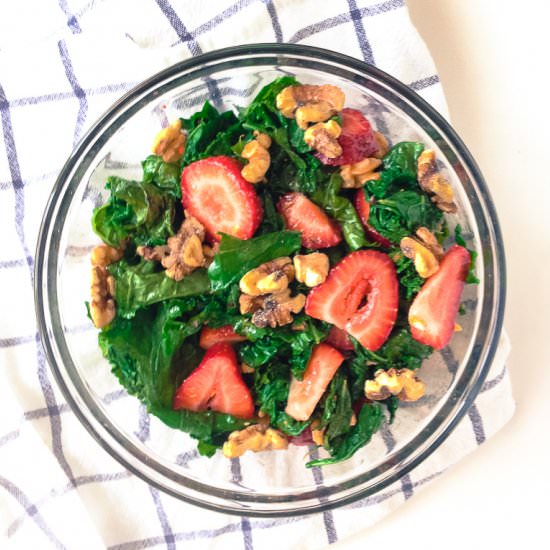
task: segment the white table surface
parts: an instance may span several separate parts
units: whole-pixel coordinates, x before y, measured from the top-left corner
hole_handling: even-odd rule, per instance
[[[550,27],[550,2],[546,0],[407,0],[412,17],[435,59],[448,100],[453,124],[477,160],[490,188],[502,226],[507,260],[508,286],[505,323],[513,344],[509,365],[517,407],[516,414],[509,424],[480,448],[365,534],[335,545],[335,550],[381,545],[389,549],[399,546],[409,549],[522,548],[534,543],[534,548],[550,548],[548,508],[548,491],[550,487],[550,323],[547,316],[550,309],[550,109]]]

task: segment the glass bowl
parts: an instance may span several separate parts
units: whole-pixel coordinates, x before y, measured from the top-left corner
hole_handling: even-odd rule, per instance
[[[337,506],[377,492],[419,464],[442,443],[471,405],[488,371],[499,338],[504,308],[505,272],[502,242],[494,207],[481,174],[465,146],[445,120],[408,87],[374,67],[340,54],[311,47],[261,44],[224,49],[181,62],[143,82],[111,107],[80,142],[59,175],[43,217],[36,258],[36,308],[41,339],[51,368],[72,409],[99,444],[127,468],[151,484],[183,500],[230,513],[271,516],[309,513]],[[229,461],[218,453],[211,459],[197,455],[195,441],[182,432],[173,430],[147,414],[136,398],[126,395],[97,346],[97,332],[87,317],[84,302],[89,294],[90,250],[98,242],[90,223],[93,208],[107,200],[104,185],[108,174],[140,179],[140,160],[147,156],[157,130],[179,116],[188,116],[208,98],[219,108],[243,107],[263,85],[284,74],[292,74],[304,83],[334,83],[346,92],[346,105],[360,109],[392,142],[417,139],[433,149],[454,189],[460,211],[449,219],[450,226],[460,222],[469,247],[478,251],[477,269],[480,285],[467,285],[464,296],[466,311],[460,320],[463,330],[455,334],[450,345],[427,360],[419,373],[427,388],[427,396],[415,403],[401,405],[394,424],[386,424],[370,443],[346,462],[322,468],[306,469],[303,464],[319,451],[292,445],[287,451],[253,454]]]

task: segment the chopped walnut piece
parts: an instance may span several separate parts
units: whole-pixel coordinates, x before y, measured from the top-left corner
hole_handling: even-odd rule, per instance
[[[105,267],[121,259],[124,253],[122,249],[112,247],[108,245],[104,244],[100,244],[92,249],[90,258],[93,266],[98,266]]]
[[[270,293],[284,291],[288,286],[289,282],[293,280],[294,276],[294,269],[290,257],[283,257],[267,262],[248,272],[242,277],[239,283],[240,291],[250,296],[257,296]]]
[[[305,295],[299,294],[293,297],[290,296],[290,289],[286,289],[285,291],[274,294],[270,294],[259,296],[251,296],[243,293],[239,298],[240,314],[252,313],[252,323],[261,328],[283,326],[292,323],[293,319],[292,314],[296,314],[300,312],[305,304]]]
[[[153,144],[152,151],[155,155],[161,156],[164,161],[168,163],[174,163],[180,160],[184,152],[186,137],[181,128],[181,120],[178,119],[169,126],[159,131],[156,136]]]
[[[428,278],[437,272],[439,268],[439,261],[443,255],[443,250],[434,235],[425,227],[421,227],[416,232],[416,237],[404,237],[400,243],[400,248],[404,255],[413,260],[417,272],[423,278]]]
[[[116,312],[114,297],[115,288],[114,287],[114,277],[110,275],[105,266],[93,265],[91,273],[91,300],[89,308],[91,318],[94,324],[98,328],[102,328],[106,326],[115,318]]]
[[[392,368],[388,370],[380,369],[376,371],[374,380],[366,380],[364,388],[366,398],[370,400],[383,400],[393,395],[397,396],[402,401],[415,401],[421,398],[425,392],[425,387],[423,382],[417,378],[414,371],[410,369],[398,369]]]
[[[161,261],[162,266],[165,267],[167,276],[177,281],[181,280],[197,268],[205,266],[206,262],[202,247],[202,242],[205,236],[205,230],[201,223],[193,217],[187,217],[182,224],[176,235],[171,237],[167,241],[167,246],[169,250],[169,254],[164,256]]]
[[[255,372],[255,369],[249,366],[247,363],[243,362],[242,362],[240,366],[241,368],[241,372],[244,374],[249,374]]]
[[[276,97],[276,103],[277,107],[286,118],[296,118],[297,123],[300,128],[305,129],[311,123],[324,122],[343,109],[345,101],[345,96],[343,91],[338,87],[331,85],[300,85],[296,86],[290,86],[282,90]]]
[[[155,247],[143,246],[137,246],[136,253],[140,256],[142,256],[145,260],[150,261],[162,261],[166,256],[170,254],[170,248],[166,245],[160,245]]]
[[[251,183],[258,183],[265,179],[265,175],[269,169],[270,163],[270,155],[268,150],[271,144],[271,138],[266,134],[254,131],[255,139],[245,144],[240,156],[250,161],[242,168],[241,173],[244,179]]]
[[[115,292],[115,281],[112,275],[111,276],[105,267],[121,259],[124,251],[104,244],[100,244],[92,249],[90,258],[92,266],[91,275],[91,300],[89,308],[91,318],[94,324],[98,328],[102,328],[108,325],[114,318],[116,314],[116,310],[114,298]]]
[[[304,134],[304,141],[311,147],[328,158],[338,158],[342,153],[342,148],[337,139],[341,133],[341,127],[336,121],[332,120],[325,123],[320,122],[308,128]]]
[[[296,275],[296,279],[309,287],[314,287],[324,282],[328,276],[329,266],[329,260],[327,255],[323,253],[315,252],[305,255],[296,255],[293,259]]]
[[[225,457],[230,458],[240,457],[247,451],[259,452],[269,450],[278,450],[287,449],[288,445],[288,440],[283,433],[264,424],[254,424],[242,430],[233,432],[229,436],[222,449]]]
[[[420,186],[424,191],[431,195],[431,199],[440,210],[449,213],[456,213],[457,207],[453,201],[454,197],[452,187],[441,173],[437,166],[434,151],[427,149],[422,152],[419,157],[417,163],[417,175]]]
[[[358,188],[363,187],[366,182],[372,180],[380,179],[380,173],[374,171],[381,166],[381,160],[373,157],[362,160],[354,164],[346,165],[341,166],[340,173],[343,180],[342,188]]]

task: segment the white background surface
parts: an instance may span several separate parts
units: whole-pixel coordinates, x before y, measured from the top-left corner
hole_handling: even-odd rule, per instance
[[[550,83],[550,1],[543,0],[408,0],[411,16],[434,57],[448,101],[453,125],[476,158],[487,181],[501,221],[507,258],[508,286],[505,324],[512,340],[512,354],[509,364],[517,407],[516,415],[505,428],[476,451],[384,520],[362,535],[334,546],[335,550],[381,545],[389,549],[401,546],[408,549],[525,548],[531,543],[536,548],[550,548],[548,506],[550,483],[550,293]]]

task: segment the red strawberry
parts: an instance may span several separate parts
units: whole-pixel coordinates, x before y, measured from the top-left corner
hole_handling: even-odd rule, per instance
[[[447,345],[451,339],[454,331],[455,319],[459,308],[461,296],[471,260],[469,252],[462,246],[454,245],[447,251],[440,264],[438,271],[426,281],[415,298],[409,310],[408,316],[412,335],[415,340],[440,350]]]
[[[351,253],[340,261],[330,272],[325,282],[311,290],[306,301],[305,312],[312,317],[331,323],[344,330],[359,341],[367,349],[375,352],[387,339],[397,318],[398,300],[398,282],[394,264],[386,254],[373,250],[365,250]]]
[[[319,207],[310,200],[302,193],[293,192],[285,195],[278,202],[277,207],[284,220],[286,228],[293,230],[298,231],[302,234],[302,243],[304,247],[312,249],[324,248],[334,246],[340,242],[342,238],[340,229],[337,223],[333,220]]]
[[[289,395],[285,412],[295,419],[301,421],[308,420],[337,370],[345,358],[339,351],[325,343],[320,343],[314,347],[305,371],[302,380],[292,379],[289,392]]]
[[[353,343],[351,341],[348,334],[343,330],[335,326],[333,326],[330,330],[325,342],[342,351],[353,351],[354,349]]]
[[[218,328],[211,328],[205,325],[201,330],[199,342],[200,347],[206,350],[210,348],[214,345],[221,342],[230,344],[242,342],[247,340],[247,338],[236,333],[233,329],[231,325],[226,325]]]
[[[355,109],[345,108],[340,113],[342,120],[342,131],[338,141],[343,151],[339,157],[335,158],[328,158],[318,152],[316,155],[325,165],[338,166],[356,163],[372,155],[377,152],[379,148],[371,125],[361,112]]]
[[[391,247],[392,243],[375,230],[368,222],[370,213],[370,204],[367,200],[363,189],[358,189],[354,198],[354,205],[357,212],[364,227],[367,239],[372,242],[377,242],[382,246],[387,248]]]
[[[186,409],[194,411],[203,411],[209,409],[247,419],[251,418],[254,413],[254,405],[250,391],[243,380],[237,361],[236,354],[230,345],[226,343],[218,343],[210,348],[197,368],[185,379],[176,392],[173,404],[174,409]]]
[[[181,181],[183,208],[203,224],[210,238],[216,240],[220,240],[219,231],[243,239],[248,239],[253,236],[262,219],[263,213],[261,203],[252,185],[241,176],[241,166],[237,160],[224,156],[216,156],[197,161],[189,165],[183,170]]]

